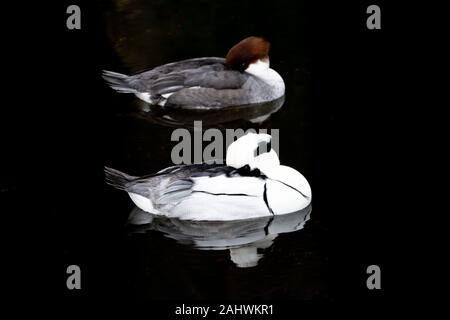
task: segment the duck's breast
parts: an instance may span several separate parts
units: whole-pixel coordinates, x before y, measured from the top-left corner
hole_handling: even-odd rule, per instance
[[[302,209],[308,206],[311,201],[311,197],[292,187],[280,181],[268,179],[266,185],[266,194],[267,202],[271,209],[276,215],[280,214],[284,214],[294,212]]]

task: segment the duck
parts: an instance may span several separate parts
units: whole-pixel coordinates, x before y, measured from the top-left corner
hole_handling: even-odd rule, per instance
[[[109,167],[105,167],[105,177],[106,183],[120,190],[126,191],[136,206],[147,213],[185,220],[210,221],[226,221],[248,219],[260,217],[287,214],[303,209],[311,203],[311,188],[306,178],[298,171],[288,166],[281,165],[277,154],[271,146],[271,136],[267,134],[248,132],[229,145],[227,151],[225,163],[216,163],[182,164],[169,167],[156,173],[142,176],[133,176]]]
[[[225,58],[219,57],[205,57],[189,59],[165,64],[131,76],[115,72],[104,70],[103,77],[111,88],[121,93],[133,93],[140,99],[151,105],[156,105],[168,108],[197,109],[217,109],[229,107],[269,102],[284,96],[285,90],[285,85],[282,77],[270,67],[269,51],[270,44],[264,37],[251,36],[244,39],[232,47],[228,52]]]

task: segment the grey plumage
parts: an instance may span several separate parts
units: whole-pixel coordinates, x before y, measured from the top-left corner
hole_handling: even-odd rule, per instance
[[[189,179],[183,179],[179,180],[176,180],[169,184],[160,194],[156,201],[157,205],[165,205],[173,203],[177,203],[187,196],[189,196],[192,192],[193,181]]]
[[[250,104],[260,102],[254,100],[256,96],[264,100],[271,100],[271,96],[265,97],[265,94],[270,95],[270,89],[265,82],[244,72],[227,69],[225,65],[225,58],[208,57],[185,60],[164,65],[155,68],[135,75],[129,76],[109,71],[103,71],[103,77],[114,90],[123,93],[132,93],[136,94],[149,93],[151,102],[156,104],[164,100],[164,106],[169,107],[195,108],[202,107],[210,108]],[[259,92],[259,95],[250,95],[249,92]],[[162,96],[167,94],[171,94],[167,99]]]
[[[129,80],[130,77],[127,75],[115,72],[104,70],[102,76],[104,79],[109,84],[111,88],[121,93],[138,93],[138,91],[130,85]]]
[[[137,179],[137,177],[126,174],[118,170],[108,167],[105,166],[104,170],[105,174],[106,183],[120,190],[127,190],[127,185],[132,181]]]
[[[113,89],[123,92],[148,92],[155,95],[168,93],[167,89],[171,87],[178,87],[185,82],[187,76],[194,76],[197,74],[214,71],[221,71],[225,69],[224,58],[217,58],[211,57],[209,58],[204,58],[190,59],[172,63],[166,64],[138,74],[130,76],[110,71],[103,70],[103,77]],[[185,84],[188,86],[195,86],[201,84],[196,84],[197,80],[194,79]],[[202,82],[202,76],[197,81]]]

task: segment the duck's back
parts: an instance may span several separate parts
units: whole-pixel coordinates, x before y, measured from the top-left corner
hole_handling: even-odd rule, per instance
[[[155,80],[163,78],[167,75],[175,73],[183,73],[190,70],[194,70],[198,69],[203,68],[203,70],[220,71],[225,69],[225,59],[217,57],[204,57],[200,58],[188,59],[176,62],[168,63],[143,72],[137,74],[129,77],[130,84],[135,85],[137,89],[143,92],[150,89],[150,84]]]

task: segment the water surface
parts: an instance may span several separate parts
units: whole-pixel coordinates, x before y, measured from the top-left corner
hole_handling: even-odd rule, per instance
[[[169,62],[201,56],[224,56],[232,45],[249,35],[264,35],[272,42],[271,66],[281,74],[286,84],[286,95],[282,101],[257,108],[237,107],[225,113],[212,112],[207,115],[194,113],[170,112],[150,107],[131,95],[120,94],[110,90],[104,90],[104,102],[109,108],[104,120],[104,164],[134,175],[141,175],[158,171],[173,164],[169,155],[176,142],[170,141],[174,128],[183,127],[192,130],[194,120],[204,119],[204,130],[211,127],[223,130],[229,128],[280,129],[280,160],[282,164],[294,167],[309,180],[314,194],[314,181],[312,177],[312,106],[310,90],[312,67],[310,50],[306,35],[304,4],[261,2],[257,9],[244,2],[239,10],[225,2],[151,1],[136,0],[128,1],[102,1],[104,32],[108,45],[101,68],[130,74]],[[186,299],[236,299],[325,299],[328,295],[326,276],[327,259],[321,243],[327,229],[321,224],[320,212],[309,207],[307,211],[280,220],[283,227],[270,229],[278,224],[269,217],[245,223],[227,224],[191,223],[157,217],[139,227],[131,228],[125,225],[134,206],[127,194],[105,186],[104,197],[108,210],[107,215],[116,222],[113,230],[108,230],[118,248],[111,249],[120,267],[115,279],[121,295],[142,299],[163,300]],[[265,12],[265,20],[251,14],[255,9]]]

